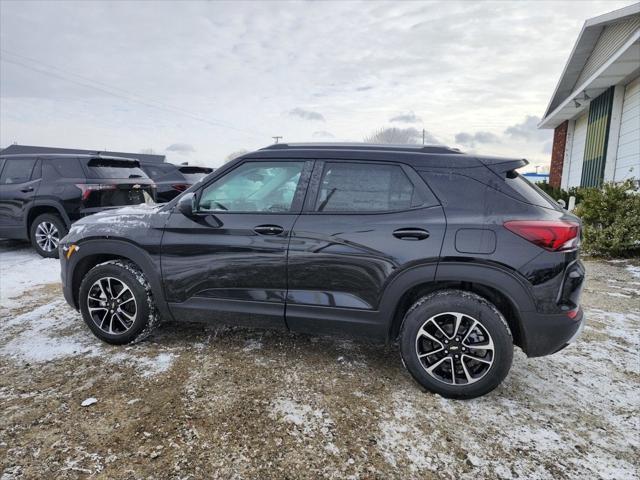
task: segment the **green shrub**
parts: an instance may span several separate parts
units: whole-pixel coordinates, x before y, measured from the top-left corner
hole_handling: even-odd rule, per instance
[[[616,256],[626,257],[640,255],[640,191],[633,181],[629,180],[621,184],[607,183],[601,189],[593,188],[580,189],[581,199],[574,213],[582,219],[583,225],[583,248],[585,252],[593,255],[609,257]]]
[[[569,201],[569,197],[574,196],[576,199],[576,205],[582,200],[584,188],[577,187],[573,187],[568,190],[563,189],[558,187],[553,187],[546,183],[540,183],[535,184],[546,193],[553,199],[557,201],[561,199],[565,202],[565,205],[568,205]]]

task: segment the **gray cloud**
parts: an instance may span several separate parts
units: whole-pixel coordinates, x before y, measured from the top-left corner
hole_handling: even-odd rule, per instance
[[[325,131],[316,131],[311,135],[315,138],[335,138],[335,134],[334,136],[331,132]]]
[[[325,121],[324,116],[318,112],[317,112],[296,107],[288,112],[290,116],[296,116],[305,120],[314,121]]]
[[[191,145],[186,143],[175,143],[170,145],[165,149],[168,151],[176,152],[182,154],[189,154],[195,152],[195,148]]]
[[[422,122],[422,121],[421,117],[417,116],[413,111],[408,112],[408,113],[395,116],[390,119],[390,122],[413,123],[418,123]]]
[[[459,144],[468,146],[473,147],[478,144],[484,144],[499,143],[501,142],[500,138],[496,135],[490,132],[484,131],[479,131],[474,133],[462,132],[455,135],[455,142]]]
[[[138,2],[2,2],[0,41],[3,50],[0,68],[0,144],[19,143],[108,149],[134,152],[151,145],[161,152],[169,137],[195,146],[188,161],[218,166],[229,152],[242,148],[255,149],[270,143],[272,135],[283,135],[287,141],[303,140],[321,126],[287,114],[293,106],[307,107],[331,121],[331,131],[338,138],[361,138],[409,106],[417,112],[429,112],[425,119],[435,137],[452,140],[457,132],[494,131],[499,134],[506,129],[505,118],[521,120],[544,111],[584,19],[630,4],[630,0],[588,1],[576,8],[575,1],[533,2],[503,2],[500,8],[481,2],[159,2],[151,10]],[[549,159],[541,150],[551,134],[538,136],[519,124],[512,127],[499,145],[485,144],[492,154],[525,156],[536,162]],[[418,126],[410,123],[392,123],[398,126]]]
[[[549,130],[541,130],[537,128],[537,126],[541,119],[537,116],[527,115],[523,122],[508,127],[504,132],[505,135],[515,139],[521,139],[527,141],[543,141],[548,139],[549,135]]]

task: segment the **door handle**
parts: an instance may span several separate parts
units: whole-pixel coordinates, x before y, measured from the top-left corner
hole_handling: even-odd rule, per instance
[[[34,188],[30,186],[31,187],[26,187],[22,189],[21,188],[21,192],[26,193],[33,192],[34,190]]]
[[[415,228],[401,228],[403,229],[398,229],[393,232],[393,236],[400,239],[407,240],[421,240],[425,239],[429,237],[429,232],[423,229]]]
[[[284,228],[277,225],[259,225],[254,228],[254,232],[263,235],[278,235],[284,232]]]

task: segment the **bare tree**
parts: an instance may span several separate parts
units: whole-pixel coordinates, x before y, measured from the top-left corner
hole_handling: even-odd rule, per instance
[[[244,149],[239,149],[241,150],[235,151],[233,152],[228,155],[227,156],[225,160],[228,161],[234,160],[236,158],[246,153],[248,153],[248,150]]]
[[[382,127],[374,132],[374,133],[364,138],[364,141],[368,143],[383,144],[418,144],[422,142],[422,132],[412,127],[407,128],[387,127]],[[430,143],[437,143],[431,141],[436,139],[429,133],[428,136]]]

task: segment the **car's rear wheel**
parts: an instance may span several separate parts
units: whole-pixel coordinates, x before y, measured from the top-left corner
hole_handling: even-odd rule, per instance
[[[158,317],[154,304],[150,287],[143,273],[132,263],[119,260],[112,260],[96,266],[90,270],[81,283],[79,295],[79,302],[84,321],[96,336],[107,343],[116,344],[125,344],[139,341],[147,337],[158,323]]]
[[[52,214],[41,214],[32,223],[30,229],[30,237],[33,248],[43,257],[48,258],[58,258],[58,248],[60,239],[66,235],[67,230],[63,221],[58,215]]]
[[[459,290],[442,290],[426,296],[414,304],[405,315],[400,337],[402,358],[408,370],[417,381],[428,390],[450,398],[472,398],[486,394],[498,386],[506,376],[511,366],[513,354],[513,343],[511,333],[503,316],[495,306],[482,297],[473,293]]]

